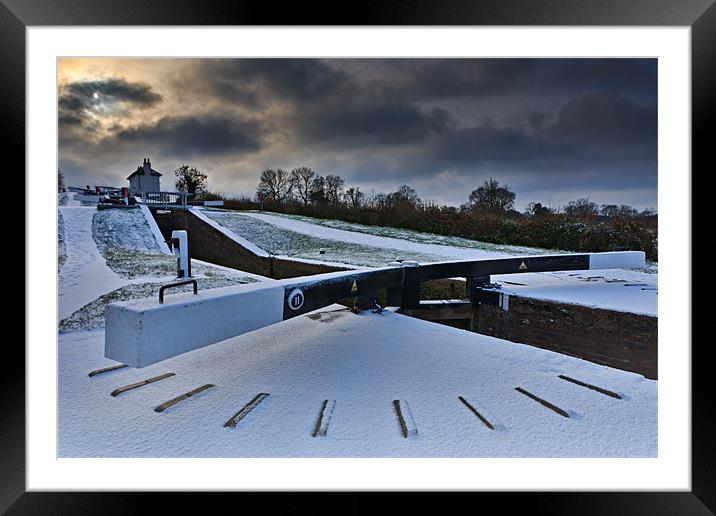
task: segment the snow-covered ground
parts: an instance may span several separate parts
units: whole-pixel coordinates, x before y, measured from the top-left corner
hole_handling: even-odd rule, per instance
[[[66,252],[66,258],[59,272],[58,301],[59,318],[64,319],[101,295],[121,287],[127,282],[108,267],[98,248],[92,236],[92,218],[97,212],[96,207],[76,206],[64,206],[59,208],[64,222],[64,241]]]
[[[448,260],[486,259],[522,255],[556,254],[560,251],[514,246],[502,246],[453,237],[426,234],[408,230],[368,226],[343,222],[265,213],[195,208],[195,210],[264,250],[271,250],[274,254],[361,266],[383,266],[396,257],[425,263]],[[654,316],[658,314],[658,277],[656,264],[649,264],[646,271],[617,269],[504,275],[494,275],[491,280],[500,285],[503,291],[523,296]]]
[[[103,307],[115,300],[155,296],[159,285],[174,280],[175,260],[161,252],[157,238],[139,209],[98,211],[69,196],[59,208],[58,242],[63,241],[66,257],[59,270],[58,413],[58,456],[63,457],[620,457],[653,457],[657,455],[657,381],[552,352],[387,312],[354,314],[337,304],[139,369],[127,367],[89,377],[88,372],[118,363],[104,357]],[[267,279],[194,260],[192,269],[202,288]],[[504,276],[514,283],[521,277],[539,276],[543,282],[564,282],[586,288],[599,283],[627,292],[636,288],[587,277],[607,274],[591,271],[581,279],[567,274]],[[393,251],[451,259],[451,249],[400,248],[371,244],[393,260]],[[269,394],[232,429],[223,425],[259,393]],[[324,399],[336,401],[323,435],[313,436]],[[110,393],[120,387],[167,373],[174,375],[112,397]],[[561,379],[560,374],[619,393],[620,400]],[[156,406],[207,384],[214,385],[158,413]],[[318,241],[335,243],[349,258],[354,250],[334,235],[322,234]],[[516,390],[518,386],[567,412],[567,418]],[[392,401],[400,399],[409,432],[405,439]],[[242,217],[265,226],[250,226],[254,236],[274,224],[254,217]],[[490,429],[457,398],[462,395],[495,429]],[[553,284],[504,285],[508,288],[556,289]]]
[[[549,300],[651,316],[657,316],[658,302],[657,274],[646,274],[638,271],[615,269],[613,270],[603,270],[556,272],[526,275],[496,276],[503,292],[525,297]]]
[[[61,331],[103,327],[104,306],[109,302],[155,296],[161,284],[173,281],[176,275],[176,258],[162,252],[160,237],[155,234],[141,209],[111,209],[98,211],[95,205],[89,205],[80,194],[60,194],[58,213],[58,309],[59,327]],[[198,281],[200,290],[256,281],[257,276],[193,260],[192,273]]]
[[[117,364],[103,357],[104,331],[61,334],[59,350],[59,455],[63,457],[432,457],[652,457],[657,455],[657,381],[559,354],[419,320],[389,312],[354,314],[340,306],[333,306],[181,355],[141,369],[123,368],[88,378],[89,371]],[[403,438],[392,400],[406,400],[418,434]],[[323,400],[337,400],[325,436],[312,437]],[[270,395],[232,429],[222,425],[260,392]],[[159,413],[153,411],[158,405],[208,383],[214,386]],[[109,394],[119,387],[167,373],[176,375],[113,397]],[[560,374],[619,393],[620,400],[558,378]],[[568,412],[566,418],[516,390],[518,386]],[[462,395],[495,429],[491,430],[457,398]]]

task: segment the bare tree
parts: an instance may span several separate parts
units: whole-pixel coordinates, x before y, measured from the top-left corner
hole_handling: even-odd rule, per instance
[[[276,202],[280,203],[284,200],[291,194],[293,186],[290,175],[285,169],[266,169],[261,172],[258,189],[274,199]]]
[[[410,205],[414,207],[421,201],[415,189],[407,185],[401,185],[396,192],[388,194],[386,200],[389,205]]]
[[[325,189],[326,183],[325,178],[317,174],[316,174],[312,181],[311,187],[311,191],[310,196],[311,202],[318,203],[327,203],[326,192],[325,194],[326,188]]]
[[[370,200],[371,206],[372,208],[380,210],[385,210],[387,206],[388,202],[388,197],[385,193],[379,192],[374,194]]]
[[[513,206],[516,194],[511,191],[508,186],[501,186],[496,179],[490,177],[483,185],[470,193],[469,200],[469,206],[473,208],[490,212],[505,212],[511,210]]]
[[[303,203],[304,205],[308,205],[311,201],[311,196],[313,183],[316,173],[311,168],[305,167],[301,167],[295,168],[291,171],[291,182],[293,183],[293,187],[298,197]]]
[[[345,197],[350,207],[354,209],[358,209],[362,207],[365,198],[365,194],[361,191],[359,187],[351,187],[346,190]]]
[[[618,206],[614,204],[604,204],[599,207],[599,211],[600,215],[607,217],[611,217],[615,215],[618,209]]]
[[[622,204],[616,211],[614,215],[619,216],[623,218],[630,218],[635,217],[639,214],[638,210],[631,206]]]
[[[596,203],[586,198],[580,198],[575,201],[571,201],[565,205],[564,212],[569,216],[581,221],[586,222],[594,220],[597,216],[599,211]]]
[[[327,175],[325,179],[325,193],[327,201],[332,204],[340,204],[343,191],[343,187],[345,183],[344,179],[339,176],[335,175]]]

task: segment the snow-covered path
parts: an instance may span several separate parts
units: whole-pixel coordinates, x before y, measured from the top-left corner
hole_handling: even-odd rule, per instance
[[[59,208],[64,221],[64,235],[67,258],[58,275],[58,308],[59,320],[63,319],[104,294],[125,285],[127,281],[118,275],[109,268],[98,249],[92,234],[92,219],[97,210],[94,206],[87,207],[70,205]]]

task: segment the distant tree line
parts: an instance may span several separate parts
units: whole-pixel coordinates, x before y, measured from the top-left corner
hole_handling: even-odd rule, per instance
[[[627,205],[599,205],[585,198],[574,200],[561,207],[548,207],[539,202],[530,202],[522,213],[514,209],[516,194],[492,176],[471,192],[465,204],[458,206],[440,205],[428,200],[422,200],[414,188],[404,184],[391,193],[365,193],[356,186],[347,187],[344,179],[337,175],[321,175],[309,167],[298,167],[289,171],[284,169],[266,169],[261,172],[255,197],[228,198],[205,191],[203,198],[224,199],[226,207],[232,209],[257,209],[322,218],[329,218],[370,225],[388,226],[461,237],[500,244],[521,245],[582,252],[596,252],[622,250],[644,250],[650,260],[657,260],[657,213],[653,210],[639,210]]]

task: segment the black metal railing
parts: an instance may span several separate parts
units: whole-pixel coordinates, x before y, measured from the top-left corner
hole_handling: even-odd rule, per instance
[[[194,279],[173,283],[161,286],[159,290],[159,302],[161,305],[164,301],[164,291],[168,289],[182,286],[190,284],[194,285],[193,286],[193,291],[194,295],[198,295],[198,282]]]

